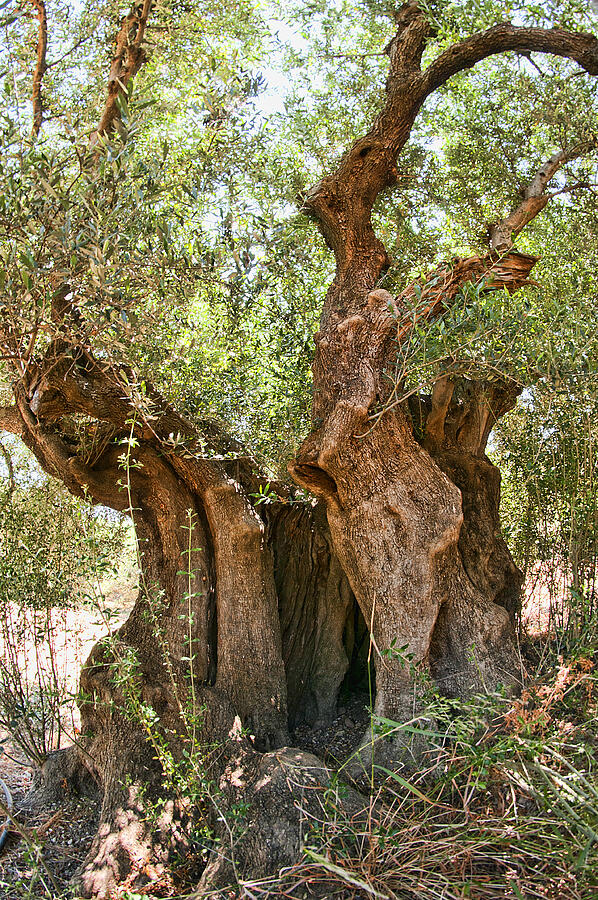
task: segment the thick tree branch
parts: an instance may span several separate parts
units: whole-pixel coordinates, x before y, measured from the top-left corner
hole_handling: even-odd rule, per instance
[[[33,119],[32,128],[32,136],[37,137],[40,131],[43,119],[43,106],[41,92],[42,81],[47,68],[46,56],[48,40],[46,7],[44,0],[30,0],[37,13],[38,23],[38,37],[36,66],[33,79],[32,90]]]
[[[513,245],[513,240],[545,207],[554,195],[546,191],[549,183],[559,169],[568,162],[587,154],[598,147],[598,139],[594,138],[567,149],[560,150],[544,163],[524,189],[522,193],[522,202],[503,220],[489,226],[489,242],[492,250],[503,251],[508,249]]]
[[[159,449],[170,457],[181,454],[187,458],[220,465],[249,492],[255,491],[269,480],[245,448],[216,421],[207,419],[192,422],[178,413],[150,383],[138,380],[130,369],[95,360],[90,352],[62,338],[50,345],[44,359],[30,366],[24,385],[29,410],[44,429],[44,434],[66,437],[69,444],[69,452],[78,453],[89,471],[84,476],[87,484],[97,465],[104,466],[118,439],[134,434],[136,440]],[[287,493],[284,485],[277,485],[276,490],[283,496]]]
[[[377,195],[396,180],[396,156],[408,138],[414,120],[423,100],[419,86],[421,79],[420,62],[430,28],[416,2],[408,2],[396,13],[397,31],[385,50],[390,59],[386,88],[387,100],[368,133],[357,140],[341,161],[336,171],[319,182],[303,199],[303,209],[317,219],[325,240],[334,252],[339,272],[361,269],[370,281],[370,269],[375,279],[388,260],[384,246],[375,236],[369,219]]]
[[[550,29],[516,26],[506,23],[502,23],[491,28],[484,32],[476,33],[466,40],[449,48],[430,65],[423,74],[423,86],[426,97],[456,74],[473,66],[478,62],[490,56],[509,51],[522,51],[546,53],[574,60],[591,75],[598,75],[598,39],[591,34],[583,33],[572,33],[558,28]]]
[[[453,269],[443,268],[432,274],[420,289],[420,302],[408,318],[399,325],[398,338],[403,341],[417,322],[436,319],[453,301],[465,281],[484,278],[489,289],[500,283],[511,291],[524,285],[536,258],[511,251],[514,237],[543,210],[554,194],[547,192],[548,184],[563,165],[597,148],[598,140],[593,138],[552,155],[539,169],[521,192],[522,200],[507,217],[489,227],[490,254],[484,259],[474,257],[457,263]],[[467,402],[453,403],[454,383],[446,374],[435,383],[430,400],[430,408],[426,415],[423,444],[428,450],[450,445],[481,456],[484,452],[488,437],[497,420],[512,408],[522,387],[507,379],[497,383],[467,382]],[[395,302],[399,305],[406,300],[413,304],[415,286],[411,284]],[[495,269],[502,273],[499,278],[495,278]]]
[[[116,40],[116,44],[108,80],[108,95],[98,127],[91,139],[92,144],[96,143],[99,137],[112,131],[116,121],[120,118],[119,101],[126,93],[130,82],[147,58],[143,44],[148,18],[153,6],[153,0],[137,0],[129,13],[122,21]]]
[[[484,291],[504,289],[512,293],[528,284],[530,271],[537,261],[538,257],[516,252],[500,255],[493,252],[484,257],[475,256],[464,259],[457,259],[451,266],[443,265],[429,275],[423,285],[412,283],[398,296],[395,302],[398,309],[410,310],[398,321],[397,338],[399,342],[404,341],[416,326],[426,321],[433,321],[450,307],[465,285],[469,282],[483,286]]]
[[[171,446],[182,443],[188,450],[193,443],[197,450],[223,456],[229,455],[246,456],[246,449],[215,421],[207,419],[194,423],[178,413],[150,383],[143,381],[143,387],[130,370],[97,362],[89,351],[61,339],[50,346],[42,362],[30,369],[27,386],[31,410],[45,423],[53,425],[68,415],[81,415],[112,426],[116,431],[130,433],[132,420],[138,440],[154,442],[158,441]],[[135,400],[135,386],[137,380],[138,396]]]
[[[24,427],[23,421],[17,406],[8,406],[4,407],[0,407],[0,431],[6,431],[19,436],[22,432]]]
[[[13,492],[16,484],[15,479],[14,468],[11,455],[2,441],[0,441],[0,454],[4,461],[7,468],[7,476],[9,484],[9,493]]]
[[[320,181],[303,199],[303,209],[316,218],[325,239],[335,254],[338,273],[323,314],[323,326],[329,318],[357,313],[389,260],[385,248],[374,232],[371,221],[372,208],[381,191],[396,182],[396,158],[409,137],[413,123],[426,97],[456,73],[491,55],[511,50],[550,53],[575,60],[590,74],[598,75],[598,39],[591,35],[555,29],[530,28],[501,24],[475,35],[445,51],[423,73],[420,66],[422,53],[431,30],[424,14],[416,3],[411,0],[397,12],[397,30],[386,50],[391,60],[386,85],[386,103],[367,134],[356,141],[340,162],[335,172]]]
[[[455,383],[447,374],[437,380],[433,386],[431,397],[431,409],[426,418],[423,443],[426,448],[439,446],[444,438],[444,426],[447,413],[454,393]]]
[[[119,448],[114,448],[111,468],[114,470],[110,478],[86,465],[82,460],[66,442],[60,434],[40,421],[31,408],[30,402],[22,385],[18,385],[15,392],[18,407],[23,426],[21,435],[25,444],[34,454],[46,472],[60,479],[73,494],[83,499],[90,496],[97,502],[103,503],[115,509],[126,510],[128,501],[125,492],[119,491],[117,486],[118,458]]]

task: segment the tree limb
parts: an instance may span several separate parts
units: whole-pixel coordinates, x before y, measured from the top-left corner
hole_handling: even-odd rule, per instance
[[[24,424],[22,438],[27,447],[33,452],[41,466],[47,473],[59,478],[74,495],[82,499],[91,499],[125,512],[128,507],[128,499],[125,491],[119,491],[118,479],[119,457],[119,447],[112,447],[112,458],[105,460],[106,464],[102,470],[89,467],[64,440],[62,435],[39,420],[32,410],[30,402],[22,385],[18,385],[15,391],[18,407]],[[105,470],[110,470],[108,477]]]
[[[137,73],[148,57],[142,45],[148,20],[153,4],[153,0],[138,0],[133,5],[130,12],[122,21],[116,40],[116,44],[108,80],[108,92],[103,112],[96,131],[91,138],[91,144],[97,143],[99,137],[112,131],[116,121],[120,118],[119,101],[126,93],[131,80]]]
[[[395,303],[399,309],[410,310],[404,317],[399,319],[397,327],[397,341],[401,344],[409,335],[415,326],[427,321],[433,321],[451,306],[463,288],[465,284],[470,283],[480,286],[484,292],[503,288],[512,293],[529,283],[528,276],[539,257],[513,251],[502,256],[493,251],[484,257],[474,256],[464,259],[457,259],[450,265],[442,265],[430,274],[423,285],[416,282],[410,283],[396,299]]]
[[[568,32],[560,29],[527,28],[503,23],[453,46],[440,55],[425,71],[421,72],[421,56],[432,30],[416,0],[410,0],[396,13],[397,31],[385,50],[391,58],[386,86],[386,101],[368,133],[356,141],[341,160],[335,172],[324,178],[302,198],[303,209],[316,218],[324,238],[336,255],[337,275],[323,317],[323,324],[329,315],[348,316],[358,311],[389,261],[385,247],[375,234],[371,222],[372,208],[380,192],[395,182],[397,177],[396,159],[409,137],[413,123],[425,99],[453,75],[492,55],[507,51],[544,52],[576,60],[588,74],[598,75],[598,39],[590,34]]]
[[[13,463],[11,455],[4,443],[0,440],[0,454],[4,460],[7,469],[8,489],[0,507],[0,511],[3,511],[10,501],[13,494],[16,488],[16,483]]]
[[[548,184],[557,172],[563,165],[572,160],[584,155],[598,147],[598,138],[592,138],[573,147],[559,151],[544,163],[524,189],[522,193],[522,202],[503,220],[489,226],[489,242],[492,250],[503,251],[511,247],[514,239],[530,221],[542,211],[554,195],[546,191]]]
[[[33,114],[32,133],[33,137],[38,137],[43,119],[43,106],[41,92],[42,81],[47,68],[46,56],[48,40],[47,23],[47,14],[44,0],[30,0],[37,13],[38,25],[37,59],[32,86],[32,96]]]
[[[431,399],[431,409],[425,421],[424,446],[439,446],[444,438],[444,425],[446,417],[454,392],[455,384],[449,375],[444,375],[433,384]]]
[[[385,248],[374,234],[370,219],[371,210],[378,194],[396,180],[396,156],[407,140],[423,98],[418,88],[421,78],[421,57],[431,28],[416,2],[408,2],[396,12],[397,31],[385,49],[390,59],[386,88],[387,100],[368,133],[356,141],[342,159],[336,171],[323,179],[302,198],[302,208],[317,219],[324,238],[335,254],[339,271],[362,268],[366,271],[373,267],[378,273],[388,262]]]
[[[463,42],[454,45],[441,54],[423,73],[423,85],[426,96],[448,81],[450,77],[472,66],[489,56],[509,51],[522,51],[547,53],[571,59],[579,63],[586,72],[592,75],[598,75],[598,39],[589,33],[572,33],[558,28],[552,29],[516,26],[503,22],[483,32],[476,33]]]

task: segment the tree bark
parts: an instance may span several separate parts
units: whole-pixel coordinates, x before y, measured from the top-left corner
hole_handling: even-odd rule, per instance
[[[191,847],[193,828],[202,814],[221,840],[232,841],[223,811],[232,818],[244,792],[256,798],[256,823],[280,837],[266,847],[235,838],[236,876],[293,862],[298,851],[302,816],[298,804],[307,780],[313,785],[327,786],[330,775],[314,758],[293,757],[294,778],[289,778],[289,758],[272,752],[288,742],[287,690],[291,697],[290,723],[326,721],[335,713],[338,692],[349,663],[343,642],[347,618],[354,613],[354,599],[336,558],[322,513],[307,503],[279,502],[262,508],[262,519],[247,498],[261,478],[242,457],[227,465],[194,452],[192,439],[197,433],[154,393],[151,418],[145,419],[110,371],[86,355],[68,354],[63,366],[56,344],[16,393],[17,405],[2,412],[5,426],[20,434],[46,471],[61,478],[73,492],[132,515],[140,545],[142,573],[139,597],[127,621],[115,634],[95,646],[82,673],[80,770],[71,772],[74,786],[88,770],[100,786],[102,803],[99,828],[80,880],[83,895],[103,897],[124,881],[133,885],[161,877],[174,852]],[[95,448],[89,450],[89,436],[76,438],[76,417],[94,411],[108,431],[95,426]],[[276,815],[260,806],[266,770],[279,801]],[[203,441],[229,447],[235,443],[210,423],[205,423]],[[232,877],[230,869],[213,862],[203,881]],[[167,437],[173,430],[188,437],[184,449],[172,448]],[[194,784],[190,795],[170,774],[176,769]],[[52,791],[50,772],[44,790]]]
[[[506,411],[505,398],[486,409],[483,392],[458,402],[451,391],[440,391],[419,411],[419,423],[404,404],[389,404],[392,392],[385,373],[393,370],[394,335],[405,330],[401,310],[406,295],[395,299],[382,290],[370,291],[359,314],[327,316],[317,340],[314,407],[321,423],[306,440],[291,470],[296,480],[320,496],[326,506],[333,545],[377,645],[375,712],[381,717],[402,723],[419,715],[418,688],[412,677],[415,669],[430,671],[444,690],[463,696],[504,686],[512,690],[518,675],[512,618],[503,606],[517,603],[517,573],[500,535],[498,512],[499,492],[492,467],[481,457],[495,417]],[[422,293],[421,307],[427,317],[441,314],[465,281],[483,272],[489,287],[496,282],[513,289],[524,283],[535,259],[515,254],[501,257],[473,258],[433,274]],[[378,753],[388,764],[406,760],[401,735],[388,746],[381,742]],[[482,535],[475,528],[488,515]],[[371,411],[388,405],[384,414]]]
[[[511,618],[505,609],[493,602],[468,575],[459,546],[463,523],[463,510],[460,491],[414,438],[406,413],[400,409],[392,410],[368,436],[361,437],[367,422],[367,412],[345,405],[332,416],[316,461],[308,463],[309,481],[313,488],[316,478],[326,485],[324,497],[334,546],[381,655],[376,655],[376,714],[401,724],[419,716],[419,690],[411,666],[430,671],[444,691],[464,696],[498,687],[499,683],[513,688],[517,671]],[[415,748],[412,741],[400,735],[387,745],[381,743],[377,758],[387,764],[404,763]],[[306,484],[304,462],[295,475]]]
[[[332,543],[323,508],[303,504],[289,505],[277,504],[264,509],[268,525],[268,538],[273,554],[287,687],[289,721],[292,728],[303,723],[318,727],[327,724],[335,715],[339,690],[350,664],[346,640],[348,624],[354,614],[356,602],[345,574],[332,548]]]
[[[469,398],[458,401],[444,378],[429,398],[420,398],[419,424],[401,399],[395,348],[414,327],[442,315],[468,280],[488,289],[516,290],[524,285],[536,259],[512,251],[512,237],[546,206],[548,183],[558,169],[578,152],[576,148],[553,155],[525,190],[522,204],[490,233],[492,253],[441,267],[418,287],[418,304],[413,302],[417,286],[411,285],[396,299],[376,285],[391,259],[373,229],[372,210],[380,192],[396,182],[396,161],[425,98],[456,73],[493,54],[511,50],[546,52],[574,59],[590,74],[598,74],[598,40],[589,35],[500,24],[450,47],[422,70],[421,59],[432,29],[418,3],[409,1],[396,11],[396,32],[386,49],[390,59],[385,102],[367,134],[356,140],[335,169],[303,197],[303,208],[315,218],[326,241],[335,254],[336,275],[325,300],[319,333],[315,337],[313,428],[290,469],[295,481],[317,494],[325,504],[334,548],[372,632],[377,651],[376,713],[399,723],[418,715],[417,670],[429,670],[444,690],[458,695],[516,685],[518,672],[512,624],[522,580],[499,533],[499,476],[484,455],[488,435],[496,419],[510,407],[482,403],[486,385],[474,385]],[[381,745],[380,754],[391,759],[406,756],[397,739],[392,747]],[[390,390],[393,373],[398,383]]]

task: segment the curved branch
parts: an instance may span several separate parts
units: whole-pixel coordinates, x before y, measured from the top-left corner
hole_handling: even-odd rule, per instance
[[[130,432],[131,420],[135,419],[135,434],[139,440],[152,441],[156,440],[173,449],[180,443],[188,450],[192,446],[218,456],[233,456],[238,465],[248,461],[247,449],[214,420],[206,418],[193,422],[183,416],[148,382],[139,378],[129,369],[97,361],[90,351],[74,344],[56,342],[50,346],[42,363],[30,373],[28,392],[31,399],[29,405],[34,414],[47,424],[55,425],[65,416],[79,414],[110,425],[119,431]]]
[[[435,320],[449,308],[467,283],[472,283],[478,286],[483,292],[504,289],[512,293],[529,284],[529,274],[539,257],[513,251],[503,256],[493,252],[484,257],[474,256],[464,259],[457,258],[451,265],[442,265],[428,276],[423,285],[416,282],[410,283],[396,299],[395,304],[400,309],[411,311],[397,322],[397,340],[400,344],[409,336],[415,326]]]
[[[32,133],[33,137],[38,137],[43,119],[43,106],[41,94],[42,81],[47,68],[46,56],[48,40],[47,23],[47,14],[44,0],[29,0],[37,11],[38,25],[37,59],[32,86],[32,96],[33,114]]]
[[[598,148],[598,138],[594,138],[567,149],[560,150],[544,163],[524,189],[522,193],[522,202],[503,220],[489,226],[489,242],[492,250],[503,251],[511,247],[514,239],[545,207],[554,195],[546,191],[548,184],[560,168],[568,162]]]
[[[385,247],[375,234],[371,220],[373,205],[381,191],[397,181],[396,159],[409,137],[413,123],[426,97],[455,74],[491,55],[511,50],[544,52],[576,60],[589,74],[598,75],[598,39],[592,35],[555,29],[530,28],[501,24],[473,36],[445,51],[422,73],[421,56],[432,30],[417,2],[410,0],[397,12],[397,30],[386,50],[391,60],[386,85],[386,102],[366,135],[358,139],[343,157],[335,171],[320,181],[302,200],[303,209],[317,219],[321,232],[336,257],[337,276],[324,311],[323,324],[334,311],[344,317],[358,312],[389,260]]]
[[[370,219],[372,207],[380,191],[396,181],[396,157],[408,138],[414,121],[424,99],[421,89],[421,57],[431,29],[417,2],[412,1],[400,7],[395,16],[397,27],[395,34],[385,49],[390,61],[386,87],[386,103],[366,135],[358,139],[343,157],[336,170],[313,187],[301,200],[303,210],[315,218],[326,241],[335,254],[339,272],[360,268],[369,274],[370,288],[389,261],[384,247],[374,234]]]
[[[483,32],[476,33],[466,40],[449,48],[430,65],[423,74],[423,85],[426,96],[448,81],[455,74],[473,66],[478,62],[492,55],[510,51],[542,52],[574,60],[587,72],[592,75],[598,75],[598,39],[589,33],[572,33],[558,28],[552,29],[516,26],[504,22]]]
[[[82,499],[92,498],[94,502],[103,504],[120,511],[126,511],[129,505],[126,492],[118,490],[119,447],[113,447],[112,458],[105,460],[109,474],[86,465],[83,461],[63,439],[62,435],[42,423],[32,411],[23,386],[19,385],[15,391],[18,406],[23,424],[22,439],[27,447],[33,452],[44,471],[62,481],[71,493]]]

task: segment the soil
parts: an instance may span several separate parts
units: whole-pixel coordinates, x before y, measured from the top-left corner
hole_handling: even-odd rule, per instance
[[[4,900],[22,900],[26,897],[50,897],[54,900],[66,894],[70,880],[83,862],[96,830],[100,804],[89,799],[67,797],[62,801],[43,810],[26,811],[20,808],[31,783],[31,770],[24,759],[18,763],[18,750],[11,749],[16,754],[11,761],[4,754],[0,759],[0,774],[12,793],[15,816],[23,833],[19,834],[12,828],[0,856],[0,897]]]
[[[291,736],[294,746],[314,754],[332,768],[338,769],[347,762],[364,737],[370,720],[369,699],[367,695],[360,693],[348,697],[339,705],[337,716],[327,725],[316,725],[312,728],[305,726],[298,727]]]

